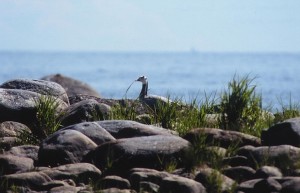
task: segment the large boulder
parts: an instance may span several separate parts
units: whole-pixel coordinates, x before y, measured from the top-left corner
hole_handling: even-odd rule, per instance
[[[195,143],[199,137],[205,137],[205,142],[210,145],[215,145],[217,144],[223,147],[227,148],[232,145],[237,146],[235,145],[241,146],[248,145],[257,146],[261,146],[260,139],[254,136],[235,131],[231,131],[213,128],[198,128],[190,131],[186,134],[183,138],[191,142],[191,143]]]
[[[262,144],[266,146],[286,145],[290,145],[298,147],[300,147],[300,117],[296,118],[289,119],[283,122],[276,124],[268,129],[268,130],[263,131],[261,135]]]
[[[82,82],[83,81],[76,80],[72,78],[60,74],[56,74],[54,75],[50,75],[40,78],[43,80],[52,81],[57,83],[61,85],[66,91],[68,95],[68,96],[79,95],[88,95],[93,96],[100,97],[100,95],[97,91],[92,88],[87,84]]]
[[[107,131],[103,128],[96,122],[83,122],[85,123],[80,123],[72,125],[69,126],[61,129],[60,131],[67,130],[75,130],[80,132],[91,139],[92,141],[98,145],[100,145],[106,142],[115,141],[116,139]]]
[[[15,156],[28,158],[32,159],[35,163],[38,161],[38,154],[39,146],[31,145],[22,145],[20,146],[15,146],[11,148],[7,151],[4,153],[7,154],[13,155]]]
[[[142,137],[128,138],[120,139],[115,142],[109,142],[99,146],[94,150],[88,153],[84,161],[95,164],[99,168],[104,170],[108,170],[112,172],[116,172],[124,174],[124,172],[128,172],[131,168],[140,167],[158,169],[164,168],[167,164],[174,163],[178,166],[182,165],[188,150],[190,146],[189,142],[181,138],[176,136],[166,135],[155,135],[153,136]]]
[[[184,193],[206,193],[206,190],[204,186],[200,183],[194,180],[178,176],[171,176],[163,179],[159,190],[161,192]]]
[[[108,120],[104,121],[98,121],[97,124],[98,124],[106,130],[113,136],[118,139],[123,138],[127,138],[143,136],[160,135],[166,135],[175,134],[172,131],[162,128],[150,125],[148,125],[140,123],[134,121],[124,120]]]
[[[55,166],[64,164],[77,163],[81,161],[83,156],[98,146],[89,138],[80,132],[75,130],[68,129],[66,130],[58,131],[51,135],[42,142],[38,153],[39,163],[41,165],[46,165]]]
[[[61,120],[61,124],[64,126],[72,125],[78,123],[90,121],[101,120],[107,119],[110,111],[110,107],[109,106],[102,103],[98,103],[96,100],[92,99],[87,99],[89,100],[84,100],[77,103],[75,103],[71,105],[67,108],[64,111],[63,115],[60,120]]]
[[[64,88],[60,85],[54,82],[41,80],[23,79],[15,79],[6,82],[1,85],[0,84],[0,88],[11,89],[17,89],[26,90],[38,93],[44,95],[56,97],[60,99],[66,103],[67,104],[69,104],[69,102],[67,94]]]

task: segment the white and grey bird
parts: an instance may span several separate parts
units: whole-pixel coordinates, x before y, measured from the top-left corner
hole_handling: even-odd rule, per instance
[[[170,99],[160,96],[154,95],[148,95],[148,81],[146,76],[141,76],[135,81],[138,81],[142,83],[142,87],[141,91],[139,95],[139,100],[143,102],[152,109],[154,109],[158,107],[159,105],[163,105],[172,102]]]

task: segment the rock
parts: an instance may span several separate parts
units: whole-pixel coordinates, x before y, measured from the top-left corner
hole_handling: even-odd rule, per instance
[[[155,126],[142,124],[134,121],[124,120],[108,120],[106,121],[98,121],[97,124],[98,124],[106,130],[114,137],[118,139],[123,138],[127,138],[144,136],[161,135],[169,135],[173,133],[169,130]]]
[[[184,193],[206,193],[206,190],[201,183],[195,181],[191,179],[186,178],[177,176],[170,176],[172,177],[167,177],[163,179],[159,190],[161,192]]]
[[[130,185],[131,186],[128,180],[120,177],[118,176],[107,176],[101,179],[99,184],[101,188],[106,189],[112,188],[125,189],[130,189]]]
[[[20,145],[22,146],[17,146],[13,147],[6,152],[6,154],[10,154],[15,156],[28,158],[32,159],[35,163],[38,161],[38,154],[39,146],[29,145]]]
[[[195,180],[196,181],[202,184],[207,190],[207,192],[216,192],[220,190],[223,192],[230,191],[235,184],[235,181],[228,177],[222,174],[216,170],[209,168],[202,168],[198,170],[196,175]]]
[[[288,174],[297,167],[297,163],[300,158],[300,148],[288,145],[282,145],[278,146],[266,146],[251,148],[253,147],[244,147],[239,149],[237,153],[239,155],[246,156],[253,167],[257,165],[267,164],[271,164],[280,169],[283,173],[284,174]]]
[[[138,192],[144,190],[141,183],[145,182],[149,183],[153,183],[148,185],[151,185],[152,187],[154,183],[154,185],[154,188],[157,187],[157,186],[159,187],[163,179],[172,175],[168,173],[163,171],[158,171],[153,169],[141,168],[133,168],[130,172],[130,182],[132,186],[132,188]]]
[[[69,104],[69,102],[67,94],[64,88],[60,85],[54,82],[41,80],[23,79],[15,79],[6,82],[1,85],[0,84],[0,88],[9,89],[17,89],[30,91],[38,93],[42,95],[51,96],[58,98],[65,102],[67,104]]]
[[[16,145],[18,145],[19,139],[20,138],[14,137],[0,137],[0,151],[2,151],[7,150]]]
[[[261,135],[262,144],[265,146],[269,146],[284,145],[284,144],[293,146],[300,147],[300,119],[299,117],[297,118],[289,119],[283,122],[276,124],[268,129],[268,130],[263,131]]]
[[[153,193],[159,193],[159,187],[160,189],[159,185],[149,182],[143,181],[139,183],[140,191],[137,192],[143,192],[148,193],[146,192]]]
[[[277,167],[269,166],[263,166],[257,170],[255,174],[255,178],[262,178],[277,177],[281,177],[283,176],[281,172]]]
[[[187,153],[186,153],[190,146],[189,142],[181,138],[176,136],[166,135],[153,135],[155,136],[140,137],[120,139],[115,142],[109,142],[99,146],[94,150],[89,153],[86,157],[84,161],[95,164],[99,168],[105,170],[109,170],[113,172],[118,172],[118,174],[125,172],[132,168],[139,167],[158,169],[164,168],[165,165],[171,162],[175,162],[178,166],[183,165],[182,160],[184,160]]]
[[[248,165],[249,163],[249,162],[247,158],[248,157],[242,156],[233,156],[231,157],[227,157],[223,158],[223,163],[224,165],[228,165],[232,167],[239,166],[250,166]]]
[[[228,177],[238,182],[241,182],[250,180],[254,178],[254,175],[256,171],[250,167],[244,166],[237,166],[235,167],[227,168],[222,170],[222,173]]]
[[[47,193],[77,193],[79,190],[79,188],[71,186],[57,186],[59,187],[55,187],[49,190]]]
[[[104,189],[99,192],[104,193],[137,193],[133,190],[125,189],[120,190],[122,189],[114,188],[110,188],[108,189]]]
[[[282,183],[282,188],[280,193],[299,193],[300,191],[300,178],[298,177],[293,177],[295,178],[290,178],[292,179],[285,181],[287,182]]]
[[[90,139],[83,134],[78,131],[69,129],[70,130],[66,130],[58,131],[51,135],[42,142],[38,153],[39,163],[41,165],[46,165],[55,166],[65,164],[73,163],[77,163],[81,161],[83,156],[98,146]]]
[[[81,123],[72,125],[61,129],[60,131],[67,130],[75,130],[80,132],[91,139],[92,141],[98,145],[100,145],[106,142],[115,141],[116,139],[108,132],[97,123],[99,122],[84,122],[86,123]]]
[[[35,135],[41,138],[45,137],[45,133],[40,128],[36,128],[37,118],[36,113],[37,115],[37,101],[42,95],[37,93],[25,90],[13,89],[6,89],[0,88],[0,122],[9,121],[13,121],[22,123],[28,126],[32,131]],[[68,105],[59,99],[54,99],[58,104],[57,112],[63,110]]]
[[[90,100],[84,100],[77,103],[73,104],[64,110],[63,115],[60,120],[61,120],[61,125],[66,126],[72,125],[78,123],[91,121],[102,120],[107,119],[109,115],[110,110],[109,106],[98,102],[92,99],[88,99]]]
[[[0,124],[0,137],[19,137],[22,132],[26,132],[30,133],[31,131],[27,126],[21,123],[10,121],[6,121]]]
[[[7,154],[7,155],[0,154],[0,175],[13,174],[17,172],[23,172],[28,171],[34,168],[33,161],[32,159],[24,157],[20,157],[12,155]]]
[[[210,145],[214,145],[219,144],[219,146],[226,148],[233,145],[236,146],[236,145],[240,147],[245,145],[260,146],[260,139],[254,136],[235,131],[231,131],[213,128],[196,128],[198,129],[193,129],[186,134],[183,138],[191,142],[191,143],[195,143],[197,139],[201,136],[205,136],[206,138],[206,143]]]
[[[14,174],[0,176],[0,182],[4,182],[6,184],[0,186],[0,192],[4,192],[8,189],[14,186],[17,187],[23,187],[23,189],[28,188],[26,192],[33,192],[29,190],[41,190],[43,184],[51,181],[51,178],[45,174],[38,172],[28,172],[24,173]]]
[[[60,74],[56,74],[54,75],[50,75],[40,78],[43,80],[52,81],[57,83],[61,85],[66,91],[68,95],[68,96],[79,95],[88,95],[93,96],[100,97],[100,94],[92,88],[87,84],[69,77]]]
[[[238,192],[249,193],[255,193],[253,192],[255,184],[263,180],[264,179],[254,179],[252,180],[246,181],[239,184],[236,191]]]
[[[74,180],[77,184],[80,183],[89,183],[91,179],[93,181],[94,181],[98,180],[101,176],[102,172],[97,168],[93,165],[88,163],[77,163],[73,164],[69,164],[63,165],[57,167],[46,169],[40,171],[46,174],[50,177],[55,180]]]
[[[255,183],[253,190],[253,192],[261,192],[265,193],[280,192],[280,191],[282,187],[280,183],[274,179],[270,178],[268,178],[257,182],[258,183]],[[290,191],[289,193],[291,193]]]

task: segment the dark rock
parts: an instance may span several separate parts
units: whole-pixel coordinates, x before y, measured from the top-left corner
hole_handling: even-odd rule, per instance
[[[206,143],[210,145],[215,145],[217,144],[221,146],[221,147],[228,148],[229,146],[236,145],[240,147],[245,145],[260,146],[260,139],[254,136],[235,131],[231,131],[213,128],[198,128],[190,131],[186,134],[183,138],[193,143],[198,142],[195,140],[199,139],[199,136],[205,136],[206,138]]]
[[[261,136],[262,142],[263,145],[268,146],[284,145],[284,144],[293,146],[300,147],[300,118],[292,118],[294,119],[289,119],[283,122],[276,124],[268,129],[268,130],[263,131]]]
[[[281,172],[277,167],[269,166],[264,166],[260,168],[256,171],[255,176],[255,178],[262,178],[277,177],[281,177],[283,176]]]
[[[281,184],[282,186],[281,192],[279,193],[299,193],[300,191],[300,179],[299,177],[296,177],[292,178]]]
[[[101,188],[106,189],[112,188],[125,189],[130,189],[130,185],[131,186],[128,180],[120,177],[118,176],[107,176],[103,178],[102,178],[99,185],[100,185]]]
[[[145,182],[149,182],[150,183],[155,184],[159,187],[163,179],[172,175],[166,172],[162,171],[158,171],[153,169],[141,168],[135,168],[130,171],[131,172],[130,177],[130,181],[132,188],[138,192],[142,191],[140,190],[144,190],[142,187],[141,183]]]
[[[222,192],[230,191],[235,184],[235,181],[228,177],[222,174],[218,171],[210,168],[202,168],[198,170],[196,174],[195,181],[199,182],[206,188],[208,192],[212,192],[217,191],[214,189],[221,189]],[[219,186],[221,187],[216,187]]]
[[[57,186],[59,187],[55,187],[49,190],[47,193],[77,193],[79,190],[79,188],[71,186]]]
[[[178,166],[183,165],[182,160],[184,160],[187,153],[186,153],[190,146],[189,142],[181,138],[176,136],[166,135],[153,135],[155,136],[140,137],[120,139],[115,142],[109,142],[99,146],[94,150],[89,153],[86,157],[85,161],[95,164],[98,168],[103,169],[107,169],[109,165],[111,171],[118,171],[118,174],[125,172],[132,168],[139,167],[158,169],[164,168],[165,165],[171,162],[176,162]]]
[[[100,94],[92,88],[87,84],[82,82],[83,81],[76,80],[72,78],[59,74],[54,74],[56,75],[50,75],[40,78],[43,80],[52,81],[57,83],[61,85],[66,91],[68,95],[68,96],[79,95],[88,95],[93,96],[100,97]]]
[[[28,158],[32,159],[36,163],[38,159],[38,154],[39,146],[29,145],[23,145],[21,146],[17,146],[13,147],[6,152],[6,154],[10,154],[15,156]]]
[[[259,192],[265,193],[280,192],[281,188],[282,188],[280,183],[276,181],[277,180],[271,178],[267,178],[257,182],[254,186],[253,191],[254,192],[261,193]]]
[[[64,110],[63,115],[60,120],[61,120],[61,124],[64,126],[72,125],[78,123],[91,121],[107,119],[109,114],[110,108],[109,106],[102,103],[98,103],[98,102],[92,99],[88,99],[90,100],[84,100],[77,103],[73,104]]]
[[[118,139],[123,138],[127,138],[143,136],[162,135],[170,135],[172,132],[169,130],[155,126],[142,124],[134,121],[124,120],[108,120],[106,121],[98,121],[97,123],[106,130],[114,137]]]
[[[228,165],[233,167],[238,166],[250,166],[248,165],[249,163],[249,162],[247,158],[248,157],[242,156],[233,156],[231,157],[226,157],[223,159],[223,163],[224,165]]]
[[[42,95],[52,96],[60,99],[66,103],[67,104],[69,104],[69,102],[67,94],[64,88],[60,85],[54,82],[41,80],[23,79],[15,79],[6,82],[1,85],[0,84],[0,88],[11,89],[15,89],[26,90],[38,93]]]
[[[52,181],[43,183],[41,189],[44,190],[50,191],[53,190],[51,191],[56,190],[61,190],[59,189],[53,189],[59,187],[65,187],[63,186],[67,187],[71,186],[75,187],[76,186],[75,182],[74,182],[70,180],[66,181],[54,180]]]
[[[23,172],[28,171],[34,168],[33,161],[33,160],[29,158],[21,157],[16,156],[7,154],[8,155],[2,155],[4,154],[0,155],[0,175],[11,174],[18,172]]]
[[[266,164],[271,164],[280,169],[283,173],[284,174],[288,174],[297,167],[297,163],[300,158],[300,148],[288,145],[282,145],[278,146],[270,146],[254,147],[256,148],[250,147],[244,147],[238,150],[237,153],[239,155],[246,156],[252,164],[253,168],[257,165]]]
[[[238,182],[240,182],[250,180],[254,178],[254,175],[256,171],[250,167],[244,166],[237,166],[235,167],[227,168],[222,170],[222,173],[232,179]]]
[[[25,173],[13,174],[0,176],[0,182],[3,182],[4,184],[5,185],[1,184],[0,187],[0,192],[4,192],[8,189],[13,186],[19,187],[23,187],[23,189],[28,188],[30,189],[28,190],[38,190],[38,191],[42,189],[42,184],[52,181],[50,177],[43,173],[37,172],[27,172]],[[27,192],[33,192],[31,191],[24,191]]]
[[[70,130],[66,130],[58,131],[51,135],[42,142],[38,153],[39,163],[41,165],[46,165],[55,166],[63,164],[76,163],[80,162],[83,156],[91,150],[95,149],[98,146],[94,142],[83,134],[75,130],[68,129]]]
[[[74,163],[76,164],[72,164],[62,165],[57,167],[46,169],[40,171],[46,174],[50,177],[55,180],[67,180],[65,179],[71,180],[69,179],[74,180],[77,184],[80,183],[88,183],[90,179],[91,180],[94,181],[98,180],[101,176],[101,171],[93,165],[88,163]]]
[[[253,193],[257,193],[253,191],[254,189],[255,184],[263,180],[264,179],[254,179],[252,180],[246,181],[239,184],[236,191],[238,192]],[[259,193],[261,192],[256,192]]]
[[[59,131],[68,130],[75,130],[80,132],[91,139],[92,141],[98,145],[102,144],[106,142],[115,141],[116,139],[108,132],[97,123],[99,122],[84,122],[86,123],[81,123],[69,126],[62,129]]]
[[[206,190],[201,183],[195,181],[191,179],[186,178],[177,176],[170,176],[172,177],[167,177],[163,179],[159,190],[161,192],[184,193],[206,193]]]

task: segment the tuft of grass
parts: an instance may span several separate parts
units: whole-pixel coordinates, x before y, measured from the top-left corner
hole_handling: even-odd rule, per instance
[[[275,118],[274,122],[276,123],[281,122],[288,119],[298,117],[300,116],[300,104],[293,101],[291,95],[291,93],[289,99],[289,104],[284,104],[284,103],[282,99],[278,99],[279,103],[281,107],[281,110],[277,109],[277,113],[275,114]]]
[[[133,101],[135,102],[129,103],[125,98],[122,102],[112,107],[112,109],[109,116],[109,119],[122,120],[136,120],[138,115],[137,113],[138,101]]]
[[[255,90],[256,86],[252,84],[255,78],[250,78],[248,75],[241,78],[235,76],[228,84],[228,90],[224,92],[221,96],[221,114],[220,127],[224,129],[230,130],[241,131],[248,133],[254,133],[258,134],[260,131],[257,125],[262,115],[262,97],[259,95],[257,95]]]

